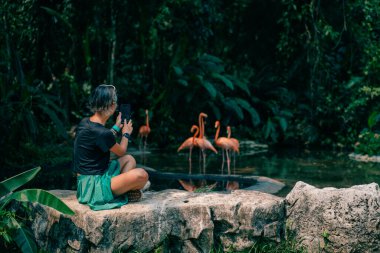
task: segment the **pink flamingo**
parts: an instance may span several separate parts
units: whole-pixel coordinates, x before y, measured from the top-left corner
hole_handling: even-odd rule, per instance
[[[140,138],[140,142],[139,147],[141,147],[141,143],[144,137],[144,150],[145,150],[147,142],[147,140],[148,136],[151,131],[149,124],[149,116],[147,108],[145,111],[146,117],[146,125],[142,125],[139,129],[139,133],[138,135]]]
[[[235,138],[231,138],[231,127],[229,126],[227,126],[227,136],[228,134],[227,138],[231,140],[234,144],[235,149],[232,151],[234,151],[233,156],[234,154],[234,167],[235,169],[235,165],[236,159],[235,154],[240,152],[239,147],[240,149],[240,145],[239,140],[238,140]]]
[[[191,163],[192,150],[194,146],[196,146],[195,140],[197,135],[198,135],[199,131],[199,127],[195,125],[194,124],[191,128],[190,132],[193,133],[195,130],[195,132],[193,136],[194,137],[190,137],[185,140],[180,146],[177,150],[178,153],[181,149],[189,148],[189,162]]]
[[[208,141],[204,135],[204,122],[203,118],[209,117],[208,116],[208,115],[202,112],[199,115],[199,120],[200,132],[199,137],[195,139],[195,142],[199,147],[202,153],[203,159],[203,169],[205,173],[206,156],[205,151],[207,148],[217,154],[218,152],[215,148],[211,143],[212,142]]]
[[[222,170],[223,172],[224,160],[224,153],[223,151],[225,151],[227,159],[228,173],[229,175],[230,173],[230,159],[228,153],[228,151],[233,149],[236,148],[231,140],[225,137],[219,137],[220,127],[220,121],[216,121],[215,124],[215,128],[217,128],[215,136],[215,144],[222,149],[222,157],[223,157]]]

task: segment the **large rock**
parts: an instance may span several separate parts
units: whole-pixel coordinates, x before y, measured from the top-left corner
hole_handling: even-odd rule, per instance
[[[376,183],[354,186],[350,188],[338,189],[329,187],[321,189],[316,188],[303,182],[298,182],[286,198],[287,218],[287,222],[288,232],[295,236],[296,241],[300,242],[307,248],[309,252],[321,252],[322,249],[330,252],[380,252],[380,194],[379,187]]]
[[[226,249],[230,247],[241,250],[250,248],[257,239],[262,236],[276,240],[280,240],[283,235],[284,214],[284,199],[272,195],[259,192],[238,190],[231,193],[193,193],[177,190],[168,190],[146,194],[141,202],[128,204],[119,209],[100,211],[92,211],[87,206],[79,204],[73,191],[56,190],[51,192],[58,196],[75,211],[76,215],[70,217],[62,214],[50,208],[37,204],[33,204],[32,217],[34,218],[31,225],[39,246],[49,252],[112,252],[116,250],[144,252],[151,250],[163,244],[173,252],[210,252],[214,242]]]

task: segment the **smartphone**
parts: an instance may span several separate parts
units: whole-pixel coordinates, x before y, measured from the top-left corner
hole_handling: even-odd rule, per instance
[[[127,124],[129,120],[130,120],[131,116],[131,108],[130,104],[122,104],[120,105],[121,119],[121,123],[124,124],[124,119],[126,119]]]

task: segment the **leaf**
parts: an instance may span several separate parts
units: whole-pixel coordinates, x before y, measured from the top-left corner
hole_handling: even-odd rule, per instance
[[[26,253],[33,252],[37,252],[37,247],[32,235],[31,232],[21,226],[16,219],[12,218],[12,223],[17,223],[16,227],[17,226],[18,227],[15,232],[14,238],[13,238],[18,247],[22,250],[21,251]]]
[[[248,95],[252,95],[251,94],[246,81],[245,80],[241,80],[237,77],[232,75],[226,75],[226,77],[227,77],[234,82],[234,85],[238,87],[242,90]]]
[[[368,125],[371,130],[373,126],[376,125],[377,121],[378,121],[378,117],[380,114],[380,113],[379,113],[375,111],[376,112],[372,112],[368,119]]]
[[[351,88],[355,85],[363,80],[363,78],[361,77],[353,76],[348,82],[346,85],[347,88]]]
[[[37,173],[41,170],[41,166],[36,168],[32,169],[19,174],[1,182],[0,183],[0,197],[4,196],[9,193],[17,189],[28,182],[35,177]]]
[[[232,90],[234,90],[234,86],[232,82],[226,77],[218,73],[212,73],[211,77],[212,76],[214,78],[221,80],[223,82],[224,82],[225,85]]]
[[[206,90],[207,90],[210,95],[212,99],[215,99],[216,95],[217,95],[217,91],[213,85],[213,84],[207,81],[202,81],[201,83]]]
[[[240,98],[236,98],[236,100],[241,107],[250,113],[252,122],[254,126],[255,126],[259,124],[261,120],[259,115],[255,109],[245,100]]]
[[[182,76],[184,72],[183,71],[180,67],[174,66],[173,65],[173,69],[176,75],[178,76]]]
[[[58,211],[68,215],[73,215],[76,213],[66,205],[61,199],[47,191],[40,189],[26,189],[11,194],[7,198],[8,201],[12,199],[19,201],[24,201],[35,202],[44,205],[48,206],[57,210]]]
[[[244,115],[242,110],[239,105],[234,99],[228,98],[226,100],[226,105],[235,112],[240,120],[244,119]]]
[[[218,64],[222,64],[224,62],[221,59],[215,56],[208,54],[204,54],[198,59],[201,61],[208,61],[213,62]]]
[[[65,24],[68,27],[71,32],[73,31],[72,25],[69,22],[66,18],[65,16],[58,12],[50,8],[46,7],[40,7],[43,9],[48,13],[51,15],[56,17],[57,19],[62,21],[64,25]]]
[[[178,79],[177,82],[183,86],[187,87],[188,86],[188,82],[186,80],[182,79]]]
[[[278,121],[283,132],[285,132],[287,128],[287,120],[284,118],[283,117],[279,117],[277,116],[276,118]]]
[[[269,118],[268,117],[267,123],[265,127],[265,140],[266,138],[267,140],[270,135],[272,131],[275,131],[274,124],[273,124],[271,119]]]

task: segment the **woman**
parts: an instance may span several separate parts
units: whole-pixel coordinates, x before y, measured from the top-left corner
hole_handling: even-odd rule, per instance
[[[89,103],[91,110],[94,114],[88,118],[84,118],[77,127],[74,145],[74,152],[73,171],[78,174],[77,183],[77,197],[79,202],[88,205],[94,210],[100,210],[116,208],[128,203],[128,196],[131,201],[141,198],[141,189],[148,183],[148,175],[146,171],[140,168],[136,168],[136,160],[130,155],[126,155],[128,144],[128,140],[133,129],[131,120],[128,122],[121,122],[121,113],[119,113],[115,125],[110,129],[105,127],[106,122],[115,112],[117,105],[117,99],[116,88],[112,85],[106,85],[102,84],[95,89],[90,98]],[[117,143],[115,136],[121,129],[122,137],[120,143]],[[110,152],[115,154],[120,158],[114,160],[110,160]]]

